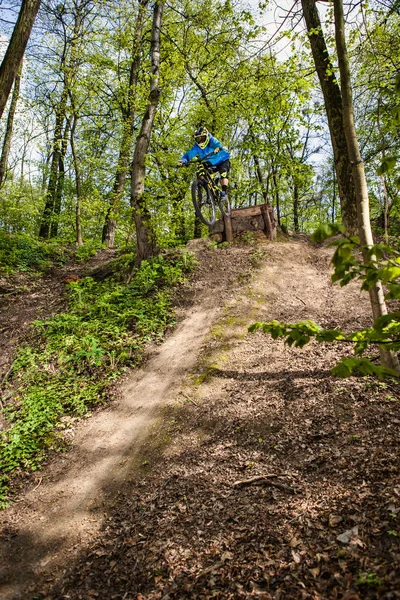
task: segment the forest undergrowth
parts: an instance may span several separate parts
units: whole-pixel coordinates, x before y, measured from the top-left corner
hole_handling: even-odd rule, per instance
[[[105,277],[95,278],[74,276],[66,280],[66,309],[44,320],[36,320],[32,323],[30,337],[21,344],[3,381],[2,415],[4,428],[0,440],[0,505],[6,505],[10,497],[10,474],[14,483],[21,474],[38,469],[50,450],[61,452],[67,447],[64,433],[73,419],[84,416],[97,405],[107,402],[110,384],[128,367],[137,367],[142,361],[146,345],[151,341],[160,342],[167,328],[174,324],[174,311],[171,299],[172,290],[184,281],[185,276],[194,266],[193,256],[183,251],[176,250],[147,261],[143,261],[139,269],[133,269],[134,255],[126,252],[114,260]],[[23,271],[30,273],[33,282],[50,269],[60,268],[68,260],[83,261],[95,253],[95,249],[89,246],[72,254],[72,250],[56,244],[41,243],[23,236],[2,236],[0,240],[0,254],[4,276]]]

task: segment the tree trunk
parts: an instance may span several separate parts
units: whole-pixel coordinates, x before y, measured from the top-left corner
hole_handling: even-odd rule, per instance
[[[388,191],[385,178],[383,174],[380,177],[382,185],[384,197],[383,217],[384,225],[385,241],[388,245],[389,229],[389,214],[390,210],[389,205],[389,198]],[[378,129],[381,136],[382,142],[382,160],[386,159],[385,158],[386,152],[386,143],[385,136],[382,130],[380,120],[381,99],[379,97],[378,101],[377,122]]]
[[[255,164],[257,177],[262,189],[262,194],[264,201],[264,202],[268,202],[268,198],[263,174],[261,168],[258,156],[257,155],[253,155],[253,159]]]
[[[193,234],[194,239],[198,239],[202,237],[201,228],[201,222],[199,218],[195,215],[194,225],[194,229]]]
[[[341,92],[333,70],[325,41],[315,0],[301,0],[312,52],[316,69],[322,89],[333,151],[340,199],[342,221],[348,232],[354,234],[357,229],[357,214],[355,194],[351,163],[349,159],[343,122],[343,113]]]
[[[39,232],[39,237],[45,239],[49,238],[53,218],[59,169],[60,159],[62,151],[63,135],[63,127],[65,119],[66,108],[68,93],[68,89],[65,83],[60,101],[57,108],[55,126],[52,154],[49,179],[46,196],[45,205]]]
[[[2,117],[9,95],[22,60],[41,1],[42,0],[23,0],[16,24],[13,31],[7,50],[0,67],[0,118]]]
[[[276,227],[273,208],[269,202],[268,197],[268,193],[267,186],[265,183],[264,178],[259,161],[258,155],[253,155],[254,163],[255,163],[257,176],[262,188],[262,194],[266,209],[262,211],[265,223],[266,229],[267,238],[273,241],[276,239]]]
[[[365,247],[370,247],[374,244],[370,222],[368,191],[363,162],[360,153],[354,121],[354,113],[351,86],[350,69],[345,38],[344,19],[342,0],[334,0],[335,34],[336,44],[341,80],[341,85],[343,108],[343,119],[349,157],[352,167],[357,207],[358,231],[361,244]],[[375,320],[387,312],[382,286],[379,281],[369,292],[373,316]],[[397,357],[394,353],[381,348],[380,352],[382,364],[393,369],[400,375],[400,366]]]
[[[336,180],[335,173],[336,175],[334,163],[333,165],[332,176],[332,218],[331,216],[332,223],[335,223],[336,215]]]
[[[280,201],[278,185],[276,174],[276,167],[272,167],[272,177],[274,185],[275,197],[277,220],[279,227],[281,227],[280,203]]]
[[[22,62],[15,78],[13,93],[7,120],[6,128],[0,162],[0,188],[2,185],[6,175],[9,152],[10,152],[14,121],[17,103],[19,98]]]
[[[102,234],[102,242],[106,244],[108,248],[114,248],[115,234],[117,225],[114,214],[115,208],[123,194],[127,175],[129,168],[129,162],[131,154],[131,148],[134,129],[134,122],[136,111],[136,99],[138,78],[141,61],[141,50],[142,34],[148,0],[140,0],[139,7],[135,27],[131,59],[129,87],[127,95],[126,107],[123,111],[123,130],[116,173],[113,188],[110,196],[109,203]]]
[[[176,191],[172,191],[168,190],[172,212],[171,225],[174,237],[177,244],[181,244],[185,243],[186,239],[185,218],[185,212],[184,207],[185,195],[182,190]]]
[[[65,178],[65,166],[64,162],[68,145],[68,140],[70,133],[70,120],[67,119],[61,145],[61,149],[58,168],[58,172],[54,203],[50,229],[50,238],[57,237],[58,233],[59,219],[61,212],[62,201]]]
[[[294,230],[297,234],[299,231],[299,194],[298,185],[294,182],[293,189],[293,214],[294,226]]]
[[[76,203],[75,217],[76,229],[76,242],[78,247],[83,245],[81,218],[82,187],[81,184],[81,175],[79,159],[77,155],[75,144],[75,136],[76,126],[78,121],[78,117],[75,113],[73,116],[73,123],[71,129],[70,139],[75,173],[76,195],[77,196]]]
[[[145,170],[145,157],[148,151],[153,124],[160,96],[159,81],[160,57],[160,32],[162,20],[163,2],[157,1],[154,6],[153,17],[151,47],[151,72],[149,102],[143,118],[135,149],[132,167],[131,188],[131,200],[136,228],[137,263],[154,255],[156,251],[154,235],[151,228],[150,215],[145,203],[144,194]]]

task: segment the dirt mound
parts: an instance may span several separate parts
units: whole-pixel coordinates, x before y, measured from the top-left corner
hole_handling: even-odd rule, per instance
[[[247,326],[255,320],[315,320],[331,326],[369,322],[368,301],[355,284],[342,289],[330,284],[329,271],[330,251],[298,240],[282,244],[256,244],[219,250],[204,246],[196,249],[200,262],[197,274],[178,300],[180,325],[140,372],[129,375],[122,385],[120,400],[75,431],[73,449],[38,480],[39,486],[3,515],[3,598],[86,598],[137,600],[200,598],[258,598],[262,600],[400,598],[398,515],[400,511],[398,444],[400,423],[398,386],[366,379],[338,380],[330,376],[330,369],[345,350],[334,346],[311,344],[302,350],[292,349],[259,333],[247,336]]]

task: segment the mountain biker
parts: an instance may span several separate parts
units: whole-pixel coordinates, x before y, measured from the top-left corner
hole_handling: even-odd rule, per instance
[[[230,155],[228,151],[224,149],[220,141],[211,135],[205,127],[203,126],[197,128],[194,134],[195,143],[192,148],[183,155],[178,164],[183,166],[196,156],[200,159],[205,158],[207,155],[212,154],[208,158],[207,162],[213,166],[220,173],[222,190],[221,197],[222,200],[226,198],[228,185],[229,182],[227,176],[230,170]]]

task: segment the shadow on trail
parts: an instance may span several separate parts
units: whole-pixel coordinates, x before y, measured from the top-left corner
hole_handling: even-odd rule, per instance
[[[331,369],[305,370],[295,370],[287,369],[279,371],[267,371],[257,372],[253,371],[249,372],[242,372],[235,370],[227,370],[216,368],[211,369],[212,376],[219,377],[226,379],[247,380],[280,380],[310,379],[326,379],[331,377]]]
[[[308,379],[309,396],[296,400],[289,412],[271,404],[269,396],[254,398],[255,374],[219,370],[214,375],[229,380],[225,396],[209,396],[204,403],[169,407],[164,410],[164,424],[155,441],[150,439],[142,451],[140,473],[129,482],[119,482],[117,496],[108,510],[102,531],[95,542],[72,562],[64,565],[66,572],[51,576],[55,583],[41,582],[31,593],[42,600],[81,599],[120,600],[245,599],[304,600],[316,598],[359,600],[383,598],[393,600],[399,598],[400,580],[395,566],[400,555],[399,537],[391,534],[396,525],[388,509],[397,511],[400,501],[398,482],[398,425],[393,423],[392,405],[379,388],[357,381],[343,389],[334,391],[326,386],[327,372],[284,371],[275,374],[275,387],[285,375]],[[263,474],[272,476],[261,485],[236,484]],[[337,536],[349,531],[349,543],[339,542]],[[281,483],[295,490],[293,494],[273,483]]]

